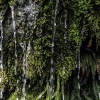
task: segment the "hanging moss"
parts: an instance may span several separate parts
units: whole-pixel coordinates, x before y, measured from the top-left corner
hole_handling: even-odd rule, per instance
[[[24,1],[16,0],[0,0],[0,10],[6,10],[5,14],[0,15],[0,19],[3,15],[4,41],[3,40],[4,69],[4,80],[3,84],[4,92],[5,99],[12,100],[19,96],[20,99],[22,96],[21,90],[23,82],[22,83],[23,65],[23,59],[24,53],[20,43],[26,43],[26,49],[28,49],[28,43],[30,40],[31,48],[30,52],[27,58],[28,66],[26,72],[27,72],[26,76],[27,80],[26,85],[26,96],[27,100],[50,100],[50,88],[49,84],[50,80],[50,72],[51,64],[50,60],[53,55],[54,80],[54,93],[52,98],[56,100],[62,100],[64,94],[64,100],[99,100],[98,94],[100,86],[98,77],[100,74],[100,69],[98,64],[100,57],[100,18],[100,1],[98,0],[59,0],[58,8],[56,14],[56,25],[54,25],[55,12],[56,0],[33,0],[31,5],[28,0]],[[17,41],[16,45],[18,57],[18,68],[17,70],[18,74],[16,77],[14,74],[14,48],[12,24],[11,11],[10,6],[14,5],[16,29]],[[55,27],[56,29],[54,39],[54,53],[52,54],[51,50],[52,42],[52,34]],[[16,88],[17,84],[19,87],[19,93],[16,92]],[[78,81],[80,84],[80,91],[78,88]],[[35,8],[37,8],[37,12],[34,12]],[[78,58],[77,52],[81,56]],[[80,64],[80,69],[76,68]],[[80,78],[77,77],[79,71]],[[19,83],[16,83],[18,79]],[[2,85],[0,83],[0,88]],[[80,63],[79,62],[80,59]]]

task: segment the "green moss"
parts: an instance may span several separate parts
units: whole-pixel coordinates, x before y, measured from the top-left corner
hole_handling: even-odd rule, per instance
[[[4,3],[6,1],[4,0],[0,0],[0,5]]]
[[[18,0],[10,0],[9,3],[10,6],[14,5]]]
[[[38,2],[39,8],[39,12],[36,17],[36,21],[35,28],[33,25],[31,30],[27,25],[27,18],[22,21],[26,20],[25,21],[25,26],[24,24],[20,26],[17,25],[17,27],[16,31],[22,28],[23,28],[24,34],[23,38],[17,35],[18,39],[17,38],[17,43],[18,65],[18,75],[14,77],[14,58],[15,60],[14,54],[14,50],[15,50],[14,46],[13,37],[12,35],[7,37],[7,41],[4,37],[3,51],[4,55],[4,65],[6,65],[6,69],[4,79],[4,87],[0,84],[5,90],[10,92],[6,96],[10,96],[9,100],[15,100],[15,99],[18,95],[15,88],[16,88],[17,84],[16,83],[16,79],[19,80],[18,87],[19,85],[20,91],[20,97],[22,96],[21,91],[23,83],[22,81],[23,67],[23,54],[24,56],[22,49],[19,44],[20,42],[27,41],[24,43],[31,41],[31,49],[30,54],[29,54],[27,59],[28,65],[26,72],[26,76],[27,80],[26,86],[27,100],[36,100],[36,97],[40,98],[42,93],[42,97],[41,100],[45,100],[46,96],[48,98],[46,100],[48,100],[50,96],[49,91],[49,83],[48,86],[47,92],[48,93],[41,92],[45,90],[46,85],[49,81],[51,63],[50,60],[53,55],[54,60],[54,64],[53,66],[55,70],[53,74],[54,74],[55,78],[54,79],[55,90],[54,97],[57,96],[57,100],[61,96],[63,95],[60,93],[65,91],[65,97],[69,96],[67,97],[70,99],[75,98],[80,95],[77,91],[77,85],[78,81],[77,76],[77,72],[75,69],[75,63],[76,59],[79,60],[76,56],[76,52],[80,50],[80,46],[82,46],[82,42],[86,41],[87,42],[88,42],[83,48],[83,50],[87,48],[90,50],[88,51],[93,51],[93,55],[99,55],[97,49],[94,52],[92,46],[88,48],[88,43],[95,45],[98,47],[97,42],[97,31],[98,33],[98,37],[100,37],[100,24],[99,26],[100,21],[99,12],[95,11],[93,7],[92,0],[87,0],[89,1],[83,0],[70,0],[64,1],[66,0],[60,0],[57,11],[56,16],[56,26],[54,27],[54,18],[55,5],[56,3],[51,0],[35,0],[37,4]],[[95,94],[91,92],[92,88],[92,87],[89,83],[92,77],[88,75],[91,75],[89,74],[95,75],[95,70],[96,67],[91,63],[90,56],[87,59],[84,56],[86,53],[81,57],[84,57],[83,60],[86,64],[82,64],[82,62],[81,63],[82,71],[80,71],[80,76],[81,76],[79,81],[82,87],[81,88],[82,95],[84,95],[84,91],[94,96]],[[9,0],[9,2],[8,2],[4,0],[0,0],[0,7],[1,9],[5,8],[5,5],[9,4],[10,6],[14,5],[18,1],[16,0]],[[5,25],[9,22],[11,25],[12,23],[11,13],[9,9],[7,15],[7,17],[3,23],[4,28],[10,26]],[[54,48],[54,52],[52,55],[51,51],[52,39],[52,35],[54,31],[56,27],[54,43],[55,42]],[[17,7],[15,13],[16,22],[17,24]],[[63,87],[60,85],[61,81],[65,82],[64,84],[63,82]],[[60,76],[59,83],[57,80],[57,76]],[[93,41],[94,35],[95,37],[96,43]],[[65,19],[67,24],[65,29]],[[32,36],[30,36],[31,31],[32,32],[33,32]],[[86,39],[88,34],[88,37],[89,35],[88,41]],[[85,97],[80,97],[84,100],[85,100]],[[91,70],[89,69],[92,64],[92,68]],[[65,34],[66,36],[66,44],[65,41]],[[18,8],[20,6],[19,2],[18,4]],[[89,65],[88,69],[86,69],[88,65],[89,63]],[[91,42],[90,39],[94,43],[89,43]],[[26,6],[28,1],[28,0],[25,4]],[[23,10],[24,5],[24,3],[22,8]],[[85,59],[87,61],[89,62],[85,62]],[[62,88],[63,91],[60,91],[61,89]],[[99,0],[97,0],[98,2],[99,5]],[[7,36],[8,36],[8,32],[7,31]],[[30,88],[27,86],[30,85]],[[26,17],[28,16],[26,13]],[[87,81],[89,78],[89,82],[88,81]],[[82,50],[81,53],[83,53]],[[88,84],[88,86],[85,85]],[[86,75],[83,74],[85,73]],[[84,87],[85,89],[82,88]]]

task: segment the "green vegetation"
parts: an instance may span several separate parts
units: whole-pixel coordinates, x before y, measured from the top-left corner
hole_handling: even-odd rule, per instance
[[[3,46],[3,64],[4,68],[3,73],[0,73],[0,77],[3,74],[4,79],[2,83],[0,83],[0,87],[2,86],[4,93],[5,100],[14,100],[18,97],[21,100],[22,96],[22,87],[23,83],[21,78],[23,73],[23,60],[24,52],[20,46],[20,42],[26,43],[26,49],[28,49],[27,47],[30,40],[31,47],[30,52],[27,59],[28,65],[26,72],[26,76],[27,80],[26,85],[26,100],[50,100],[50,93],[49,89],[50,85],[50,80],[51,58],[52,56],[54,61],[53,66],[54,70],[53,74],[54,78],[53,83],[54,89],[54,93],[52,96],[52,100],[99,100],[100,86],[100,82],[99,78],[100,72],[100,20],[100,0],[60,0],[58,6],[56,16],[56,24],[54,28],[55,12],[56,0],[34,0],[39,6],[39,12],[36,16],[36,24],[30,27],[20,22],[19,29],[22,29],[25,33],[22,38],[16,29],[17,35],[17,52],[18,56],[17,75],[14,75],[14,65],[15,61],[14,52],[14,47],[13,36],[10,34],[4,37]],[[15,2],[19,7],[18,0],[0,0],[0,10],[4,9],[4,5],[8,5],[8,9],[9,9],[9,5],[13,5]],[[6,26],[6,23],[8,20],[11,21],[11,18],[7,20],[7,17],[5,17],[12,13],[8,10],[4,16],[4,21],[3,26]],[[55,30],[54,43],[54,53],[51,52],[52,41],[53,35],[52,35]],[[80,84],[80,89],[78,89],[78,81]],[[80,79],[77,78],[79,71]],[[80,66],[80,69],[76,68],[76,66]],[[17,91],[16,87],[19,87],[19,90]],[[27,3],[29,1],[26,1],[26,5]],[[30,37],[30,32],[32,34]],[[25,55],[27,52],[25,50]],[[56,26],[56,31],[55,29]],[[17,82],[18,79],[18,84]]]

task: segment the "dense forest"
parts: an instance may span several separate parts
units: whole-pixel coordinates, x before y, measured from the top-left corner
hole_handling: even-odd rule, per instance
[[[100,100],[100,0],[0,0],[0,100]]]

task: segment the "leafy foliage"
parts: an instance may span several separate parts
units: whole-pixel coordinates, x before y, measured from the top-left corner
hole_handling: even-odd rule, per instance
[[[4,58],[3,62],[4,68],[3,73],[0,72],[0,77],[2,73],[4,79],[2,83],[0,83],[0,87],[2,87],[4,91],[4,95],[6,100],[14,100],[18,97],[20,100],[22,97],[22,87],[23,83],[22,79],[23,75],[23,59],[24,55],[27,55],[29,41],[31,45],[30,47],[30,51],[27,57],[26,56],[28,65],[26,69],[26,80],[27,78],[26,87],[26,100],[48,100],[51,98],[55,100],[63,100],[63,98],[66,100],[99,100],[99,96],[98,94],[100,90],[100,86],[98,78],[100,74],[100,67],[99,63],[100,57],[100,16],[100,10],[96,10],[100,7],[100,0],[59,0],[59,2],[56,14],[56,20],[55,19],[55,7],[58,0],[34,0],[32,1],[38,5],[39,11],[36,15],[36,20],[35,25],[30,26],[26,25],[28,20],[24,19],[27,22],[20,22],[16,30],[18,39],[17,40],[17,51],[18,59],[17,57],[18,62],[17,71],[18,73],[15,77],[14,72],[14,46],[13,37],[11,33],[4,35],[3,48],[3,52]],[[18,0],[11,0],[5,1],[0,0],[0,9],[3,8],[2,4],[8,5],[6,13],[4,16],[3,26],[6,27],[6,23],[9,22],[11,23],[11,19],[9,16],[8,20],[5,16],[11,15],[11,12],[9,6],[15,6],[15,12],[17,9],[17,5],[19,6]],[[53,62],[54,73],[53,71],[54,79],[54,94],[50,98],[50,79],[51,57],[53,57]],[[51,52],[53,35],[52,34],[55,30],[54,43],[54,53]],[[26,47],[24,52],[19,43],[25,43]],[[21,29],[21,31],[24,31],[24,36],[23,34],[19,34],[18,29]],[[18,93],[16,88],[16,87],[20,87]],[[80,89],[77,87],[80,82]],[[24,2],[27,6],[28,1]],[[78,72],[80,77],[78,80]],[[56,21],[56,25],[55,26],[54,21]],[[16,13],[15,17],[18,17]],[[6,31],[4,28],[4,32]],[[17,82],[18,79],[18,84]]]

